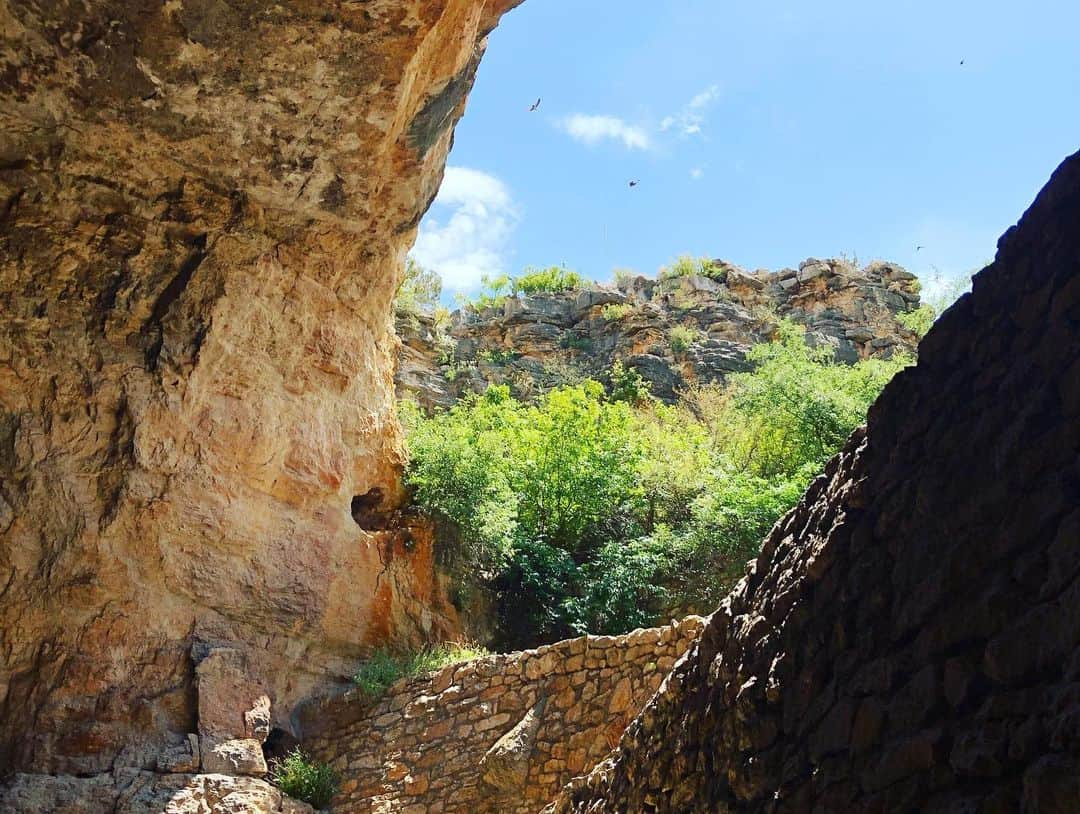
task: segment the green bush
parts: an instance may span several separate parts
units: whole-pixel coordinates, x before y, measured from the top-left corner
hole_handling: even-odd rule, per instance
[[[400,679],[433,672],[451,664],[462,663],[489,655],[488,651],[481,647],[468,643],[447,642],[430,646],[415,652],[403,654],[395,652],[388,648],[380,648],[374,651],[369,659],[362,664],[353,678],[354,682],[365,695],[375,697],[382,695],[390,686]]]
[[[705,257],[696,258],[688,255],[682,255],[668,265],[661,268],[658,277],[661,281],[696,275],[704,276],[719,282],[724,282],[727,276],[726,269]]]
[[[918,308],[911,311],[897,314],[896,318],[899,323],[920,338],[926,335],[936,320],[937,315],[933,307],[923,302]]]
[[[478,352],[477,355],[478,359],[490,365],[502,366],[508,364],[518,357],[518,353],[512,350],[498,348],[496,349],[485,349]]]
[[[601,310],[602,317],[609,322],[614,322],[623,320],[634,311],[634,307],[628,303],[620,304],[612,303],[604,306]]]
[[[426,417],[413,407],[401,408],[411,454],[405,476],[419,506],[453,526],[458,571],[486,585],[495,596],[500,647],[525,647],[583,632],[618,633],[683,612],[710,612],[774,522],[793,506],[808,484],[864,417],[871,402],[906,359],[864,361],[850,367],[834,363],[828,350],[807,346],[801,329],[782,321],[776,341],[755,347],[750,353],[753,371],[730,375],[728,385],[697,388],[674,406],[643,397],[644,383],[635,372],[613,366],[610,395],[594,380],[556,389],[529,405],[512,398],[506,386],[492,386],[483,395],[470,395],[449,410]]]
[[[412,314],[422,311],[430,311],[437,307],[442,291],[442,279],[436,272],[423,267],[411,258],[407,258],[406,263],[405,274],[395,296],[395,307],[398,312]]]
[[[511,283],[514,293],[521,293],[527,295],[541,293],[559,293],[564,291],[581,289],[587,282],[580,274],[564,267],[553,266],[545,269],[527,268],[521,276],[512,278]]]
[[[670,329],[668,334],[669,342],[672,352],[678,354],[685,353],[694,344],[700,340],[700,331],[685,325],[676,325]]]
[[[328,806],[339,785],[339,776],[328,764],[312,761],[298,747],[283,758],[272,761],[270,768],[270,780],[286,794],[295,799],[308,803],[318,810]]]
[[[613,364],[609,374],[610,384],[610,397],[612,401],[619,401],[626,402],[632,405],[640,405],[652,400],[651,392],[643,377],[635,370],[626,367],[618,360]]]

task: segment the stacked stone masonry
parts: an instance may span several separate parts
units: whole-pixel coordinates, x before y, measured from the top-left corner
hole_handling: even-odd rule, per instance
[[[700,640],[626,732],[616,752],[587,777],[577,780],[551,807],[557,814],[616,812],[938,812],[1074,814],[1080,810],[1080,153],[1065,162],[1022,220],[1000,240],[996,261],[976,276],[973,292],[949,310],[921,344],[919,364],[898,376],[872,409],[867,428],[856,433],[791,513],[775,527],[743,581],[711,618]]]
[[[570,779],[591,769],[609,753],[626,727],[699,634],[705,622],[698,616],[665,627],[636,631],[621,637],[583,637],[524,652],[488,657],[399,683],[375,703],[354,691],[306,709],[300,714],[305,747],[339,771],[344,781],[332,807],[335,814],[389,813],[402,814],[536,814]]]

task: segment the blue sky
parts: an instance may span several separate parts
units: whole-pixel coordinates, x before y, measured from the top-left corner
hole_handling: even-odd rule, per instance
[[[1014,223],[1061,160],[1080,146],[1080,3],[1059,1],[896,0],[887,4],[825,0],[815,3],[702,0],[527,0],[494,31],[455,142],[441,194],[423,222],[414,257],[443,274],[448,293],[475,289],[480,273],[518,273],[527,265],[565,264],[596,280],[609,279],[615,267],[651,274],[680,253],[725,258],[750,269],[791,267],[810,255],[892,259],[921,275],[960,276],[992,258],[998,236]],[[541,96],[539,111],[527,110]]]

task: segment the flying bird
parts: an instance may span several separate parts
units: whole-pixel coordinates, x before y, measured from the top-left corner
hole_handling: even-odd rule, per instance
[[[925,247],[921,245],[920,245],[916,247],[916,252],[920,251]]]
[[[541,102],[541,98],[538,97],[535,103],[529,108],[529,112],[535,112],[540,106]]]
[[[630,181],[629,182],[629,187],[631,188],[635,187],[639,184],[639,180],[632,180]]]
[[[963,58],[960,62],[960,64],[962,67],[965,63],[965,61]]]

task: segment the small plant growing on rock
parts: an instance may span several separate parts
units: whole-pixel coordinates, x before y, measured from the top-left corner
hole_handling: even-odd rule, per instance
[[[669,332],[669,340],[671,349],[675,354],[685,353],[693,344],[699,340],[699,332],[685,325],[675,325]]]
[[[610,380],[611,384],[610,397],[612,401],[623,401],[635,406],[647,403],[653,399],[649,387],[640,373],[633,369],[625,367],[621,361],[615,361],[610,372]]]
[[[374,651],[371,657],[359,668],[353,680],[364,695],[377,698],[399,679],[436,671],[447,665],[470,661],[490,654],[481,646],[469,643],[443,642],[411,653],[399,654],[387,648],[380,648]]]
[[[726,269],[707,258],[695,258],[684,254],[668,265],[661,268],[658,276],[660,280],[676,279],[682,277],[698,275],[710,278],[718,282],[726,281],[727,274]]]
[[[295,799],[308,803],[318,810],[329,805],[333,795],[337,792],[340,780],[338,774],[327,764],[314,761],[297,747],[285,757],[272,761],[270,778],[284,793]]]
[[[614,303],[603,306],[601,313],[604,319],[608,322],[616,322],[624,319],[633,312],[634,308],[629,304],[619,304]]]
[[[512,278],[511,284],[513,292],[527,295],[541,293],[558,293],[582,288],[587,282],[578,272],[559,266],[553,266],[545,269],[527,268],[522,276]]]
[[[477,355],[480,360],[490,365],[501,366],[508,364],[516,359],[518,355],[515,351],[506,349],[486,349],[480,351]]]

